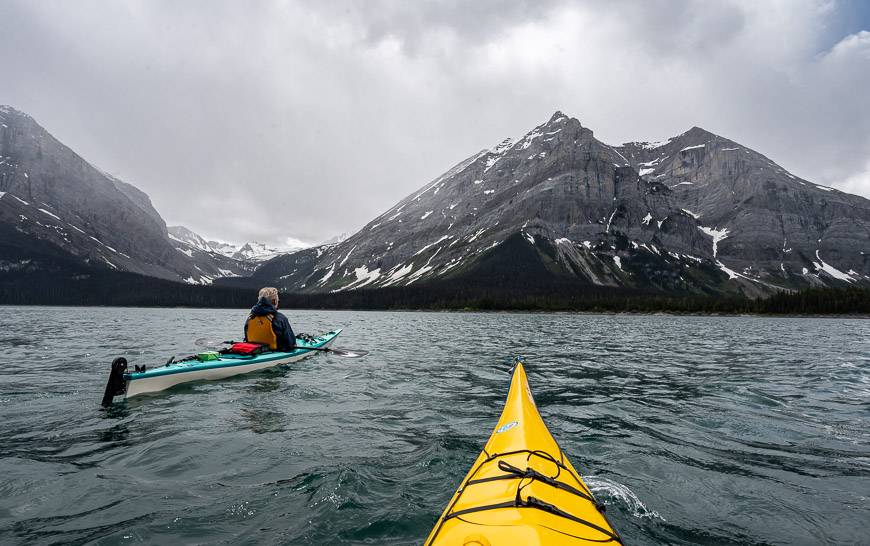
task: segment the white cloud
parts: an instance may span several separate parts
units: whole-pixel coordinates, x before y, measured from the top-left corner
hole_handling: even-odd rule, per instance
[[[833,47],[827,57],[835,59],[846,59],[847,63],[854,54],[865,60],[870,60],[870,31],[862,31],[849,35],[844,38],[837,44]]]
[[[312,246],[311,243],[292,237],[287,237],[284,241],[284,246],[288,248],[299,248]]]
[[[870,195],[870,159],[868,159],[864,167],[863,171],[852,175],[836,185],[840,189],[847,192],[864,195]]]

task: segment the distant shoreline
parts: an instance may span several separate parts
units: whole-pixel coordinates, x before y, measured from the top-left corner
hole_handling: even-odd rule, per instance
[[[802,314],[798,313],[724,312],[693,312],[659,311],[641,312],[631,311],[553,310],[527,309],[477,309],[473,308],[451,309],[416,308],[395,308],[391,309],[369,308],[353,308],[281,307],[281,312],[290,313],[295,311],[354,312],[434,313],[481,314],[517,314],[562,315],[615,316],[635,316],[644,317],[651,316],[674,317],[735,317],[758,318],[819,318],[870,319],[870,313],[862,312],[848,313],[812,313]],[[20,307],[29,308],[67,308],[134,309],[227,310],[247,312],[248,307],[224,306],[155,305],[134,305],[54,304],[50,303],[39,304],[0,303],[0,308]]]

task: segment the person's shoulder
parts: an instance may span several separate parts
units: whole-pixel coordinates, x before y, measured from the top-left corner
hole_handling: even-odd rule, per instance
[[[286,316],[282,313],[278,311],[276,311],[275,314],[275,318],[279,319],[280,320],[287,321],[289,322]]]

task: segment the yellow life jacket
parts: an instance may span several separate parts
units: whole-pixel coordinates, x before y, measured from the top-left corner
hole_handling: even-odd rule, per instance
[[[274,318],[273,314],[262,316],[258,316],[250,315],[246,323],[246,341],[253,343],[260,343],[268,345],[271,350],[277,350],[277,337],[272,326],[272,322]]]

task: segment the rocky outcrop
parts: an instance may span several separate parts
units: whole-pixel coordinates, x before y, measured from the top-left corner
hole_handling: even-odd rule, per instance
[[[623,145],[620,150],[646,179],[666,185],[674,194],[674,200],[696,217],[703,230],[713,236],[717,243],[716,261],[727,265],[731,276],[740,275],[790,286],[831,284],[831,281],[856,282],[867,280],[870,233],[870,201],[796,177],[766,157],[737,143],[696,127],[664,143],[631,143]]]
[[[160,215],[154,207],[148,195],[143,192],[134,186],[119,179],[107,174],[107,175],[116,187],[119,190],[125,195],[137,206],[147,214],[159,225],[165,226],[165,223]]]

